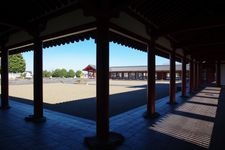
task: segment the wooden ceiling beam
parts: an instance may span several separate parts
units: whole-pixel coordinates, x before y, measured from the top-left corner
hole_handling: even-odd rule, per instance
[[[195,47],[200,47],[215,46],[220,46],[225,45],[225,41],[210,41],[212,42],[208,41],[203,41],[205,42],[182,42],[177,44],[177,47],[183,48],[184,47],[194,48]]]
[[[155,33],[161,36],[164,36],[174,34],[178,34],[188,32],[190,32],[204,30],[212,29],[216,28],[220,28],[225,27],[225,22],[223,21],[218,21],[212,20],[209,22],[205,22],[205,21],[195,24],[192,22],[192,24],[188,23],[184,25],[182,24],[178,24],[172,27],[168,27],[159,29],[156,31],[154,31],[158,33]]]

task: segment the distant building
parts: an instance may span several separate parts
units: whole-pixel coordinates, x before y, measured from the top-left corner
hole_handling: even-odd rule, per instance
[[[31,79],[33,76],[31,71],[26,71],[22,74],[24,74],[24,78],[27,79]]]
[[[146,80],[148,75],[147,66],[116,66],[114,67],[110,67],[109,70],[109,78],[112,79],[133,80]],[[170,78],[170,66],[168,65],[156,65],[156,72],[155,76],[156,80],[169,80]],[[96,66],[94,65],[89,65],[82,70],[88,72],[88,78],[95,78],[96,76]],[[180,65],[176,65],[176,79],[179,80],[181,79],[182,66]],[[187,65],[187,77],[189,73],[189,65]]]
[[[9,80],[15,80],[16,78],[20,78],[21,77],[21,73],[9,73],[8,76]]]
[[[90,78],[95,78],[96,76],[96,66],[94,65],[90,65],[90,64],[84,68],[83,71],[87,71],[87,77]]]

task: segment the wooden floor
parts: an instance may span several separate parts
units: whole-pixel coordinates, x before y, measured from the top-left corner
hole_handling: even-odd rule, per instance
[[[143,113],[147,110],[145,105],[132,110],[110,118],[110,126],[112,131],[119,132],[125,137],[125,141],[121,146],[116,149],[121,150],[151,150],[161,150],[165,149],[170,150],[202,150],[206,149],[217,150],[224,150],[225,146],[224,142],[225,136],[225,88],[220,88],[209,86],[204,88],[188,98],[181,98],[177,92],[177,100],[178,104],[174,105],[168,104],[168,96],[162,99],[157,101],[156,108],[161,115],[157,119],[151,120],[147,120],[143,118]],[[11,108],[5,111],[1,110],[0,113],[0,149],[7,150],[24,150],[29,149],[36,150],[46,150],[50,149],[59,150],[76,150],[88,149],[83,143],[83,137],[95,135],[95,122],[93,121],[80,118],[44,109],[44,113],[47,118],[47,122],[39,124],[36,124],[24,121],[24,117],[32,114],[33,109],[31,105],[10,101]]]

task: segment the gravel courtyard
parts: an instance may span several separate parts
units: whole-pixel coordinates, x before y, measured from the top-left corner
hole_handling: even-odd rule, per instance
[[[96,118],[95,114],[96,104],[96,82],[93,80],[88,80],[84,82],[79,82],[75,79],[44,79],[43,89],[44,103],[45,108],[77,116],[93,120],[97,119]],[[110,116],[112,116],[129,110],[142,105],[146,105],[146,96],[147,92],[146,87],[147,81],[137,81],[129,80],[131,81],[117,80],[110,80]],[[14,100],[27,103],[32,105],[33,95],[33,87],[32,80],[18,80],[16,81],[10,81],[9,86],[9,94],[12,98]],[[159,99],[163,97],[168,96],[169,88],[168,82],[163,81],[159,81],[156,85],[156,98]]]

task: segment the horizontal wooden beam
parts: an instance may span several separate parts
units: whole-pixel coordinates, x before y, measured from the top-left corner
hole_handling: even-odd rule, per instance
[[[154,32],[158,32],[154,34],[156,34],[160,36],[164,36],[172,34],[178,34],[188,32],[190,32],[202,30],[206,30],[216,28],[220,28],[225,27],[225,23],[223,19],[222,21],[220,20],[213,19],[210,21],[204,21],[197,23],[192,22],[192,24],[188,23],[184,23],[175,25],[168,27],[159,29]]]
[[[225,45],[225,42],[223,41],[207,41],[201,42],[197,41],[199,42],[182,42],[177,44],[178,47],[193,47],[191,48],[196,47],[200,47],[215,46],[220,45],[222,45],[220,46]]]

